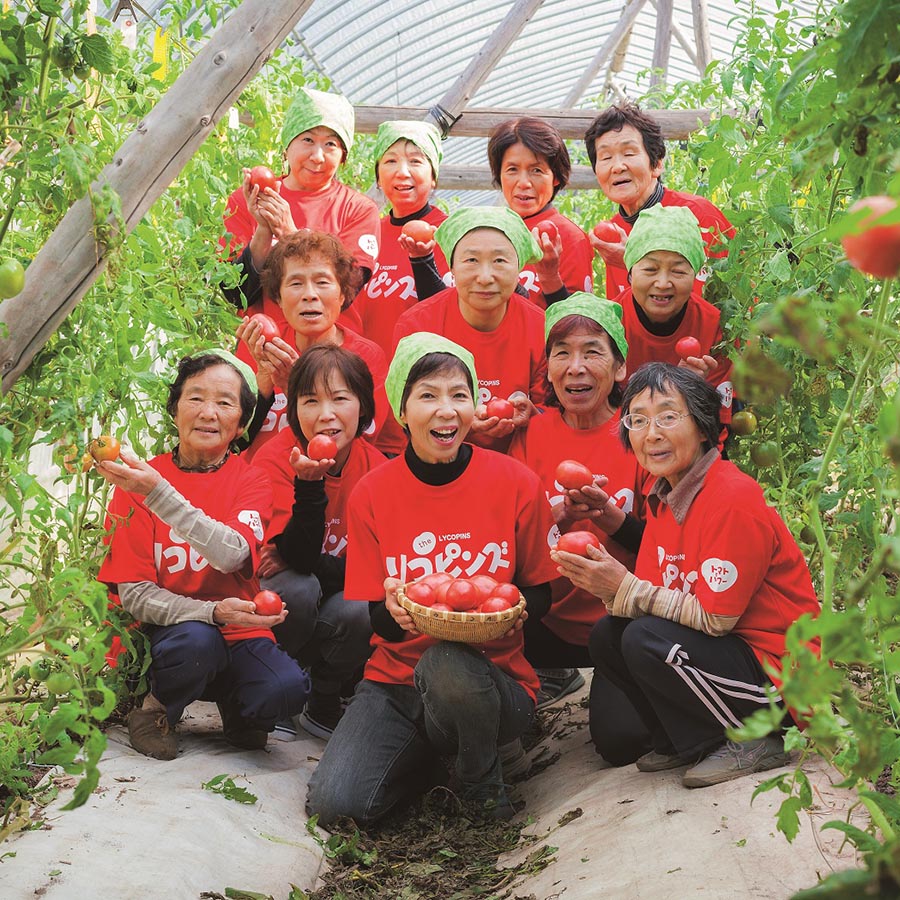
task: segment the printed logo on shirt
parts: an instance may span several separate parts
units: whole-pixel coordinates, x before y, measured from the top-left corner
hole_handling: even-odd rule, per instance
[[[368,255],[374,259],[377,259],[378,253],[378,244],[376,236],[372,234],[364,234],[359,237],[358,242],[359,247]]]
[[[342,556],[348,543],[346,534],[332,532],[341,526],[342,520],[336,516],[326,522],[323,540],[322,552],[337,557]]]
[[[255,510],[242,510],[238,515],[238,521],[248,526],[258,541],[262,541],[264,534],[263,526],[259,512]]]
[[[401,300],[417,298],[414,277],[407,275],[396,277],[397,266],[385,266],[378,269],[377,273],[368,283],[366,287],[366,293],[369,298],[376,299],[383,297],[395,297]]]
[[[161,542],[154,542],[154,557],[156,570],[162,573],[175,574],[183,571],[190,567],[191,571],[200,572],[208,566],[207,560],[198,553],[182,538],[171,528],[168,534],[169,545],[165,545]],[[260,541],[263,534],[260,532]]]
[[[720,397],[721,405],[726,408],[731,408],[733,397],[733,387],[731,382],[725,381],[720,384],[716,389]]]
[[[681,566],[677,564],[685,559],[684,553],[672,554],[667,554],[663,547],[658,546],[658,559],[663,586],[667,588],[673,588],[684,591],[690,591],[699,574],[694,570],[686,574],[681,571]]]
[[[277,390],[274,395],[273,402],[260,429],[261,432],[279,431],[288,425],[286,414],[287,400],[286,395]]]
[[[548,546],[551,548],[557,544],[561,537],[561,533],[558,527],[555,523],[548,531],[547,540]]]
[[[480,547],[471,545],[471,532],[444,533],[437,535],[430,531],[425,531],[416,536],[411,543],[412,555],[402,554],[398,557],[393,556],[385,558],[385,570],[390,577],[395,577],[405,582],[436,572],[444,571],[455,577],[482,573],[493,574],[500,570],[510,568],[508,541],[497,542],[489,541]]]
[[[730,561],[713,557],[703,561],[700,569],[702,577],[710,589],[715,593],[720,593],[726,591],[736,583],[738,578],[738,571],[736,566]]]

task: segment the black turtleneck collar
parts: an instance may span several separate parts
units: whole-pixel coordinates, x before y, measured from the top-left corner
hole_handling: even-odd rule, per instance
[[[664,194],[665,190],[661,182],[657,181],[656,185],[650,196],[637,212],[632,215],[627,215],[623,207],[619,206],[619,213],[626,223],[633,225],[638,219],[640,212],[653,206],[661,202]]]
[[[632,302],[637,315],[642,326],[653,335],[662,337],[674,334],[681,324],[686,314],[688,304],[686,303],[674,318],[661,323],[657,323],[651,322],[632,295]]]
[[[409,442],[404,453],[405,462],[414,476],[423,483],[433,486],[439,486],[448,484],[457,479],[466,469],[472,457],[472,449],[471,445],[464,443],[460,446],[456,459],[448,463],[428,463],[421,460],[414,451],[411,442]]]
[[[405,217],[397,217],[394,215],[393,208],[390,212],[390,222],[394,225],[403,225],[413,220],[424,219],[427,214],[434,208],[427,202],[423,208]]]
[[[527,222],[532,219],[543,214],[553,207],[553,200],[551,199],[544,207],[535,213],[527,217],[523,217],[523,221]]]

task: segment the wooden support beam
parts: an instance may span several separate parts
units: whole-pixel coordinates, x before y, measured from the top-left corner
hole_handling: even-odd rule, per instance
[[[709,26],[707,0],[692,0],[691,4],[692,8],[693,27],[697,52],[697,63],[698,71],[703,75],[712,59]]]
[[[507,119],[522,116],[535,116],[548,122],[558,129],[564,139],[580,140],[590,124],[599,112],[599,109],[533,109],[507,108],[501,109],[471,108],[465,110],[450,132],[452,137],[488,137],[499,123]],[[665,140],[686,140],[691,133],[709,122],[712,112],[706,108],[685,110],[646,110],[660,125]],[[375,133],[380,123],[393,119],[423,119],[429,111],[422,107],[373,106],[356,106],[356,132],[364,134]],[[722,111],[733,117],[741,118],[744,114],[735,109]]]
[[[119,194],[126,233],[131,231],[158,197],[175,178],[229,108],[311,4],[313,0],[246,0],[226,19],[188,67],[124,143],[90,188],[95,195],[107,186]],[[27,269],[25,289],[17,296],[0,304],[0,370],[3,392],[7,391],[107,265],[107,246],[95,242],[93,209],[87,196],[74,203]],[[116,221],[107,223],[116,230]]]
[[[441,166],[438,187],[439,191],[466,190],[480,191],[491,190],[498,190],[493,183],[489,165],[459,165],[445,164]],[[592,169],[588,166],[578,165],[572,167],[567,190],[599,190],[598,183]]]
[[[581,77],[572,87],[561,104],[564,109],[574,108],[581,100],[592,82],[622,41],[628,34],[637,16],[645,4],[646,0],[627,0],[619,20]]]
[[[451,119],[460,114],[475,93],[487,78],[494,67],[542,4],[543,0],[517,0],[504,19],[484,44],[475,54],[466,68],[439,101],[438,107],[427,111],[426,118],[441,129],[445,126],[441,120],[448,114]]]
[[[657,15],[654,50],[651,66],[650,92],[658,86],[665,87],[668,73],[668,67],[671,45],[673,13],[673,0],[656,0]]]
[[[698,68],[699,74],[703,74],[705,70],[699,68],[698,58],[694,47],[686,36],[673,12],[671,23],[671,32],[690,60],[693,65]],[[658,5],[657,0],[650,0],[650,1],[658,13]]]

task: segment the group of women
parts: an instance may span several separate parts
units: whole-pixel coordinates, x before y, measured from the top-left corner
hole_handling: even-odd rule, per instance
[[[291,719],[328,742],[309,787],[308,810],[327,824],[340,815],[371,823],[436,781],[449,778],[462,796],[498,818],[516,812],[505,788],[535,710],[582,686],[580,668],[593,667],[589,728],[605,761],[651,771],[686,766],[684,785],[701,786],[785,763],[780,735],[734,745],[724,733],[756,708],[778,702],[774,687],[790,623],[818,606],[802,553],[756,483],[719,454],[732,398],[717,311],[701,297],[705,258],[722,252],[731,226],[711,204],[660,185],[665,146],[654,121],[632,105],[603,111],[586,134],[587,149],[602,189],[619,204],[613,241],[590,237],[552,207],[571,170],[565,143],[548,124],[527,117],[499,125],[488,146],[491,168],[507,208],[459,208],[448,216],[430,204],[441,161],[440,134],[424,122],[385,122],[376,134],[375,177],[391,208],[379,221],[375,204],[335,179],[353,138],[352,108],[341,97],[303,88],[285,117],[282,139],[286,172],[275,190],[245,181],[228,200],[225,244],[242,273],[241,287],[225,292],[242,313],[236,355],[218,349],[183,359],[168,399],[178,438],[172,452],[145,463],[129,455],[97,468],[116,488],[110,511],[109,553],[100,575],[151,637],[150,692],[128,718],[133,747],[163,760],[178,753],[174,727],[190,701],[217,701],[227,741],[246,749],[262,747],[276,723]],[[437,571],[514,583],[526,601],[525,611],[503,637],[474,646],[420,635],[397,595],[402,584]],[[559,485],[556,467],[569,458],[584,463],[594,476],[577,490]],[[599,542],[580,555],[557,548],[561,532],[591,531]],[[591,293],[593,251],[605,258],[610,299]],[[279,594],[284,608],[262,616],[252,601],[260,585]],[[688,333],[701,343],[699,354],[680,361],[673,345]],[[407,236],[401,228],[415,219],[438,227]],[[251,315],[259,311],[276,320],[272,330]],[[512,405],[492,416],[495,397]]]

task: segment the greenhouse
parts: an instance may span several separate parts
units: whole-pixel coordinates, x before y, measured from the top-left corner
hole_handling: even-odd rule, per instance
[[[900,267],[900,0],[451,0],[114,0],[5,0],[0,9],[0,677],[0,897],[437,899],[900,897],[900,711],[898,281]]]

